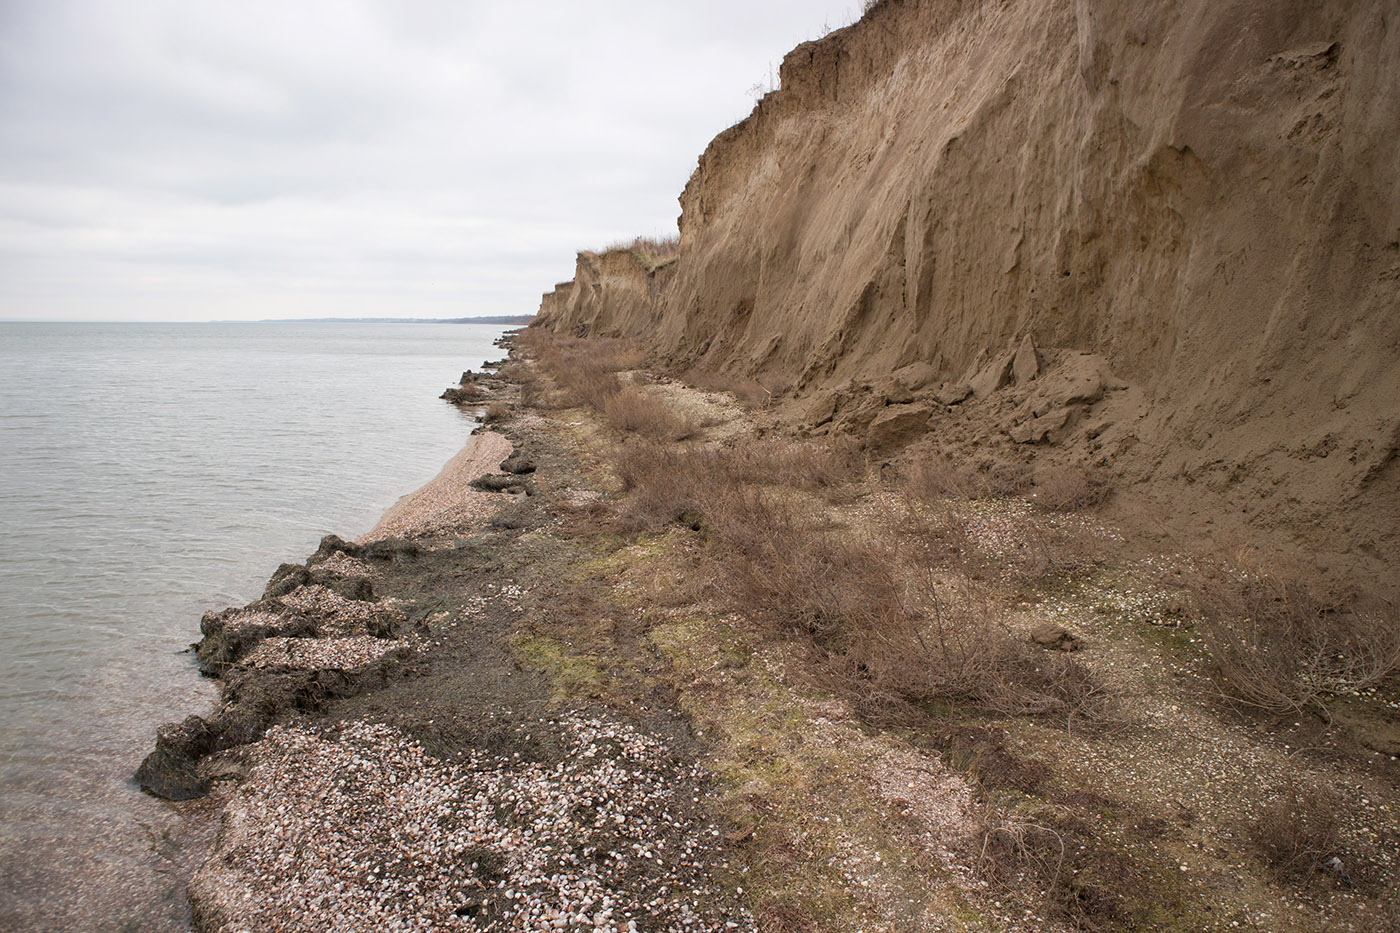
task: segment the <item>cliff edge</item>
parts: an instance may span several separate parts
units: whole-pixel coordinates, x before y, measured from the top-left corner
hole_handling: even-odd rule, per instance
[[[668,363],[757,378],[783,392],[782,416],[811,430],[863,433],[898,414],[902,429],[887,437],[913,449],[991,447],[1098,462],[1193,529],[1239,523],[1383,581],[1400,545],[1400,100],[1400,3],[1198,0],[1143,6],[1086,0],[881,0],[858,23],[792,50],[781,67],[781,87],[708,146],[681,198],[679,259],[655,270],[623,250],[580,254],[577,278],[546,295],[535,323],[562,333],[640,337]]]

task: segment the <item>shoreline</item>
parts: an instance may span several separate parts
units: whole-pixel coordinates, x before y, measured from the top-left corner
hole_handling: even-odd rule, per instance
[[[213,778],[200,773],[206,758],[258,738],[286,705],[298,706],[320,687],[316,675],[346,661],[360,661],[356,669],[377,661],[382,667],[370,676],[384,676],[397,655],[395,615],[364,608],[375,603],[369,563],[354,562],[363,554],[368,561],[391,561],[416,554],[418,546],[403,536],[425,537],[480,527],[499,504],[494,494],[473,488],[472,482],[497,470],[492,464],[504,461],[512,451],[511,441],[480,425],[433,479],[397,500],[356,543],[332,534],[324,536],[317,550],[300,563],[284,563],[270,576],[262,597],[236,608],[206,612],[200,623],[201,639],[194,645],[200,674],[216,679],[223,701],[206,717],[195,715],[158,727],[155,749],[140,764],[133,777],[142,790],[169,801],[197,799],[208,795],[213,780],[227,775],[215,769]],[[311,681],[294,684],[291,696],[283,696],[285,684],[273,683],[269,690],[248,682],[246,671],[233,683],[226,676],[246,659],[257,669],[312,671]],[[299,652],[293,639],[331,642],[340,652]],[[269,657],[268,644],[285,650],[285,657]],[[358,690],[357,678],[349,677],[341,689]],[[309,599],[296,599],[304,589],[313,592]]]
[[[201,672],[219,678],[219,709],[160,727],[156,747],[136,775],[145,788],[171,799],[204,798],[218,813],[217,839],[186,886],[196,930],[279,928],[328,911],[370,926],[404,920],[410,929],[479,929],[481,924],[556,924],[586,916],[606,929],[715,929],[747,914],[730,889],[716,840],[723,836],[700,802],[709,794],[683,716],[663,705],[622,717],[604,707],[562,703],[549,674],[521,667],[521,620],[545,610],[535,595],[580,556],[538,551],[531,537],[555,521],[544,500],[589,501],[595,494],[533,415],[517,413],[501,430],[479,429],[433,480],[393,504],[370,531],[352,543],[331,534],[304,563],[279,566],[261,599],[204,617],[197,651]],[[481,404],[515,398],[516,387],[493,375]],[[530,809],[538,806],[597,816],[561,824]]]
[[[278,569],[264,601],[209,621],[200,663],[223,668],[225,710],[263,709],[247,742],[210,753],[203,768],[222,811],[218,840],[187,888],[197,929],[709,930],[795,928],[892,933],[965,921],[1007,931],[1137,927],[1139,920],[1221,930],[1244,926],[1312,931],[1289,921],[1304,904],[1335,925],[1390,913],[1394,854],[1375,840],[1396,837],[1394,699],[1382,691],[1329,698],[1335,721],[1250,719],[1224,705],[1199,639],[1201,619],[1184,594],[1192,555],[1139,548],[1092,509],[1048,510],[1027,497],[961,498],[916,473],[892,477],[850,446],[773,435],[774,424],[725,395],[620,368],[612,396],[584,405],[570,381],[607,350],[530,335],[531,358],[509,368],[538,408],[492,406],[510,451],[499,473],[466,483],[500,504],[474,526],[354,543],[330,536],[306,563]],[[1280,876],[1261,828],[1287,819],[1288,792],[1306,791],[1301,821],[1333,820],[1312,864]],[[968,667],[927,647],[949,619],[984,661]],[[903,641],[833,640],[793,622],[806,617]],[[1053,861],[1013,844],[1030,825],[1050,826]],[[449,486],[492,448],[473,444],[439,474]],[[911,599],[937,601],[935,614],[892,616]],[[1241,884],[1227,893],[1213,880],[1228,870]],[[881,590],[878,566],[889,569],[899,591]],[[456,394],[479,402],[484,391],[474,381]]]

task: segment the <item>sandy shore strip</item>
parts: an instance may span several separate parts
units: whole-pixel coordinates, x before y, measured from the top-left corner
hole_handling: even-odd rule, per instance
[[[479,491],[470,487],[470,482],[480,476],[501,472],[497,465],[509,456],[513,448],[509,440],[499,433],[484,431],[471,436],[462,450],[447,463],[436,477],[419,489],[401,498],[385,512],[373,529],[359,539],[359,544],[391,537],[413,537],[480,525],[509,498],[496,493]]]

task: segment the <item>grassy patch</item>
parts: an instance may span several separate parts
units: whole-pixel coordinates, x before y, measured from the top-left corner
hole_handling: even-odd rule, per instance
[[[575,651],[562,641],[543,635],[521,635],[511,640],[512,651],[523,666],[545,674],[556,687],[555,701],[583,698],[596,699],[603,696],[612,682],[605,668],[603,659],[592,653]]]

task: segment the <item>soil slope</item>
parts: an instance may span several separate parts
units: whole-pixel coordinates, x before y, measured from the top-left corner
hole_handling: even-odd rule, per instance
[[[1247,533],[1289,543],[1373,582],[1387,580],[1400,537],[1400,219],[1400,3],[1197,0],[1143,6],[1084,0],[882,0],[859,23],[793,50],[781,66],[781,88],[709,145],[682,196],[680,258],[657,271],[623,251],[580,254],[577,278],[544,297],[537,323],[563,333],[643,337],[665,361],[759,379],[785,392],[784,415],[801,424],[864,433],[883,418],[899,425],[879,438],[905,444],[921,430],[942,430],[971,383],[977,428],[957,436],[965,446],[980,434],[1106,465],[1193,530],[1245,522]],[[1012,352],[1030,336],[1035,344],[1014,374]],[[1021,377],[1014,405],[994,396]]]

